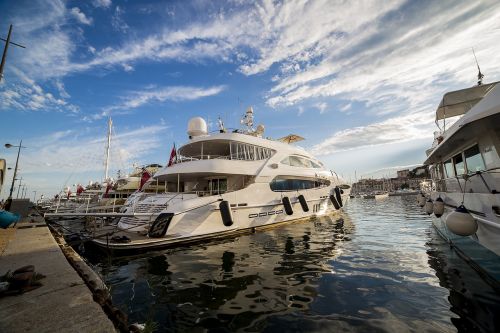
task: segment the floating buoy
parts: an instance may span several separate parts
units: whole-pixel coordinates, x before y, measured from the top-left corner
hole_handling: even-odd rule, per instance
[[[284,206],[285,211],[287,215],[292,215],[293,213],[292,205],[291,204],[290,199],[286,196],[282,198],[282,202]]]
[[[340,206],[337,201],[334,195],[330,195],[330,197],[329,197],[336,210],[337,210],[341,207]]]
[[[336,198],[339,205],[341,207],[343,206],[341,194],[340,189],[339,187],[335,187],[335,190],[334,188]]]
[[[426,202],[424,208],[425,212],[429,215],[433,213],[433,201],[429,198]]]
[[[417,202],[420,207],[424,207],[425,205],[426,199],[423,193],[419,193],[417,197]]]
[[[433,207],[433,211],[435,216],[439,218],[440,217],[443,215],[444,211],[444,202],[441,197],[438,197],[435,201]]]
[[[465,207],[466,206],[462,205],[458,207],[457,206],[456,210],[447,215],[446,220],[446,225],[451,232],[460,236],[469,236],[476,233],[478,226],[476,221]]]
[[[299,194],[298,199],[304,212],[308,212],[309,210],[307,202],[304,196]]]
[[[224,225],[227,227],[231,226],[233,224],[233,220],[231,208],[229,202],[225,200],[224,200],[220,202],[219,207],[222,220]]]

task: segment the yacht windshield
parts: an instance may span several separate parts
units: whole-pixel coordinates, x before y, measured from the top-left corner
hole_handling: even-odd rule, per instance
[[[179,149],[178,163],[187,161],[205,159],[218,159],[239,160],[250,161],[263,160],[271,157],[274,152],[272,149],[245,143],[235,141],[219,140],[210,140],[212,141],[193,142],[195,143],[188,144]]]

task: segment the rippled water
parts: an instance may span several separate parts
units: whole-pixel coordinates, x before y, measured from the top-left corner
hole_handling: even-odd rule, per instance
[[[398,332],[499,331],[500,295],[496,293],[461,259],[440,239],[427,216],[416,205],[413,197],[391,197],[381,200],[353,199],[346,204],[344,215],[307,220],[236,238],[186,247],[142,254],[136,257],[100,258],[96,265],[111,290],[114,304],[128,314],[129,322],[155,322],[158,331],[203,331],[207,329],[215,331],[319,331]]]

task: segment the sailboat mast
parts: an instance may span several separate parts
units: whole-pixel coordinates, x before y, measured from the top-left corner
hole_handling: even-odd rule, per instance
[[[105,182],[108,178],[109,160],[110,151],[111,139],[112,122],[111,117],[109,117],[108,124],[108,128],[107,143],[106,150],[105,169],[105,176],[104,180]]]

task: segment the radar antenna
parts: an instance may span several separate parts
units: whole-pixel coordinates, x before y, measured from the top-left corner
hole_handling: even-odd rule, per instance
[[[246,126],[247,127],[246,130],[247,133],[252,133],[254,132],[253,125],[253,109],[250,105],[247,110],[240,122],[241,124]]]
[[[218,118],[218,124],[220,133],[224,133],[226,132],[223,121],[222,120],[220,116]]]
[[[478,76],[477,74],[478,82],[478,86],[482,85],[482,80],[484,77],[484,76],[481,72],[477,59],[477,58],[475,54],[473,47],[472,49],[473,53],[476,63],[478,70]]]

